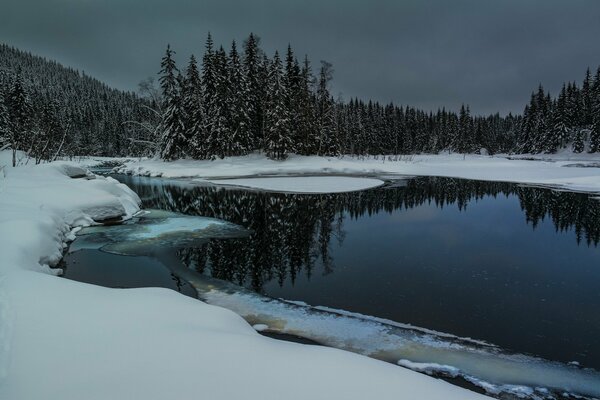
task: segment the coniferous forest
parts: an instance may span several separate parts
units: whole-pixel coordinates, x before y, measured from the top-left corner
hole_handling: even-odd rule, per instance
[[[174,49],[168,46],[160,64],[157,88],[152,77],[142,81],[138,94],[114,89],[78,71],[5,45],[0,45],[0,147],[23,151],[35,162],[85,155],[116,156],[157,156],[168,161],[181,158],[212,159],[243,155],[261,150],[272,159],[284,159],[290,154],[334,156],[345,155],[360,156],[450,152],[465,153],[552,153],[568,147],[575,153],[600,151],[600,67],[594,75],[588,68],[581,86],[574,82],[566,83],[555,98],[541,86],[532,95],[522,114],[474,116],[466,104],[457,112],[443,109],[432,112],[411,107],[360,99],[335,99],[329,88],[334,75],[332,65],[324,61],[314,66],[307,56],[297,56],[290,45],[283,53],[275,52],[271,57],[260,48],[260,38],[251,33],[240,47],[234,42],[227,48],[216,46],[209,33],[201,60],[192,55],[184,66],[176,66]]]

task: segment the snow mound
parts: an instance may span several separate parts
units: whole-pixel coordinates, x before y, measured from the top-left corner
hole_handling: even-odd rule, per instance
[[[382,185],[384,182],[378,179],[342,176],[290,176],[288,177],[267,177],[209,180],[212,184],[246,187],[278,192],[311,193],[337,193],[363,190]]]

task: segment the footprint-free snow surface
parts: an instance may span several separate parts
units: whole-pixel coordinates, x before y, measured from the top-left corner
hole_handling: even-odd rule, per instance
[[[363,190],[382,185],[384,182],[378,179],[361,177],[335,176],[291,176],[289,177],[268,177],[246,178],[239,178],[216,180],[209,180],[214,184],[244,187],[281,192],[308,193],[339,193]]]

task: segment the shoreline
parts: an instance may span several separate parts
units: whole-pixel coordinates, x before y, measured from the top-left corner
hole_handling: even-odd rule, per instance
[[[409,160],[387,161],[341,157],[292,156],[284,161],[273,161],[260,154],[253,154],[248,156],[227,158],[220,160],[181,160],[169,162],[148,159],[125,161],[123,165],[114,169],[113,172],[127,175],[184,180],[191,183],[210,183],[210,180],[284,177],[331,176],[368,177],[381,179],[387,176],[426,176],[512,183],[585,193],[600,194],[600,168],[596,165],[586,168],[567,167],[566,165],[596,163],[600,158],[599,154],[586,160],[556,161],[512,159],[501,156],[451,155],[416,155]]]

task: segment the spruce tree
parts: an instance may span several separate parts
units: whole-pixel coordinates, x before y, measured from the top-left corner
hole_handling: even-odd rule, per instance
[[[263,112],[263,104],[264,100],[263,95],[265,89],[261,80],[261,51],[259,47],[259,38],[251,32],[244,45],[243,69],[248,88],[248,111],[250,142],[249,149],[252,150],[259,148],[262,144]]]
[[[13,85],[8,97],[9,112],[11,124],[11,132],[10,143],[12,151],[12,165],[16,167],[16,155],[18,150],[27,151],[26,147],[26,143],[31,140],[32,116],[32,108],[28,94],[24,86],[22,76],[20,71],[18,71],[15,78]]]
[[[205,150],[205,140],[203,128],[204,116],[202,88],[202,84],[197,64],[196,58],[192,55],[188,64],[186,71],[182,93],[182,102],[184,111],[186,118],[185,124],[186,128],[186,138],[189,144],[188,153],[196,158],[202,158]]]
[[[290,150],[297,153],[297,149],[301,147],[301,142],[300,129],[298,123],[301,114],[300,105],[301,89],[300,70],[298,62],[294,56],[291,46],[288,44],[285,63],[285,72],[284,81],[286,96],[285,103],[291,121],[295,121],[290,126],[290,136],[293,143],[293,149]]]
[[[270,66],[269,81],[269,87],[266,105],[265,116],[265,145],[264,150],[268,157],[277,160],[281,160],[286,158],[292,147],[292,141],[290,135],[290,118],[288,109],[286,105],[286,100],[287,96],[282,64],[278,52],[275,52],[274,59]]]
[[[208,100],[210,104],[210,113],[206,116],[211,120],[207,140],[209,148],[208,154],[212,158],[218,157],[221,158],[234,155],[236,150],[236,145],[231,134],[230,127],[231,116],[230,115],[229,102],[231,87],[229,79],[227,54],[222,46],[214,53],[213,60],[213,65],[215,81],[215,93],[213,98]]]
[[[597,70],[594,81],[591,98],[592,98],[592,123],[590,135],[590,152],[600,152],[600,66]]]
[[[329,92],[328,85],[332,78],[333,69],[331,64],[325,61],[322,61],[319,75],[319,79],[316,102],[317,102],[317,113],[318,145],[318,154],[333,156],[339,155],[339,144],[336,131],[334,101]]]
[[[297,122],[298,128],[298,139],[295,145],[298,153],[306,155],[316,154],[317,133],[316,126],[315,100],[312,88],[313,82],[313,77],[310,63],[306,55],[304,61],[301,71],[298,97],[298,111],[299,113]]]
[[[8,108],[6,105],[4,93],[0,92],[0,149],[4,149],[4,147],[9,145],[12,134],[11,132],[10,117]]]
[[[579,129],[576,130],[572,145],[572,149],[574,153],[579,153],[583,152],[584,148],[584,135],[583,130]]]
[[[251,123],[249,115],[249,101],[250,95],[247,81],[237,49],[235,41],[233,41],[229,55],[229,62],[228,69],[230,90],[228,97],[228,104],[230,119],[230,130],[234,147],[232,150],[232,155],[243,155],[253,150],[253,136],[251,132]]]
[[[178,72],[175,62],[173,58],[174,52],[168,44],[164,58],[161,63],[160,79],[159,80],[162,91],[164,113],[162,117],[161,127],[162,133],[159,151],[160,158],[167,160],[173,160],[185,156],[184,147],[186,142],[184,120],[184,113],[180,90],[181,84],[177,74]]]

